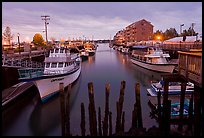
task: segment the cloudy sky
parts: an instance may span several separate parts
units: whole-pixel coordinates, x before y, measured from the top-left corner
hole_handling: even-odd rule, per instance
[[[159,30],[166,31],[164,30],[171,28],[175,28],[179,34],[180,32],[180,25],[184,23],[183,29],[188,29],[192,23],[196,23],[195,24],[194,28],[196,32],[202,33],[202,2],[2,2],[2,34],[7,26],[9,26],[13,35],[14,33],[14,41],[17,40],[17,33],[20,33],[20,39],[23,41],[30,41],[36,33],[41,33],[45,40],[45,34],[43,31],[45,27],[44,22],[40,16],[49,15],[50,17],[48,28],[48,41],[52,36],[58,40],[62,39],[76,39],[82,38],[91,39],[108,39],[113,37],[116,32],[124,28],[132,23],[140,20],[145,19],[151,22],[154,26],[154,31]]]

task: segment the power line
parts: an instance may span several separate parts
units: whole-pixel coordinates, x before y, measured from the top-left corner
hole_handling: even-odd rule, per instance
[[[45,20],[45,25],[46,39],[46,45],[48,43],[47,34],[47,25],[50,24],[46,21],[51,19],[49,18],[50,16],[49,15],[45,15],[40,17],[42,17],[42,20]]]

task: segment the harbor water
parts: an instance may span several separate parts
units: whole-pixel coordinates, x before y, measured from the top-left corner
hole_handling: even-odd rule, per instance
[[[134,109],[135,97],[135,84],[140,82],[140,90],[142,113],[143,127],[148,128],[152,127],[153,125],[158,126],[155,120],[150,118],[150,109],[148,105],[148,101],[147,90],[150,86],[150,82],[156,80],[160,80],[162,74],[145,69],[131,63],[129,55],[125,55],[110,48],[108,42],[103,44],[98,44],[98,47],[94,56],[90,56],[86,61],[82,62],[82,68],[80,76],[74,83],[72,86],[71,94],[70,113],[70,131],[73,136],[77,135],[81,135],[81,130],[80,126],[81,120],[81,104],[83,101],[85,108],[86,134],[90,134],[89,127],[89,121],[88,106],[89,102],[88,93],[88,83],[93,81],[96,112],[97,114],[99,106],[101,109],[101,118],[104,119],[105,99],[105,85],[110,82],[109,109],[112,113],[112,120],[113,132],[115,132],[116,116],[116,101],[118,101],[120,93],[120,85],[122,80],[126,81],[123,109],[125,113],[125,132],[130,129],[132,121],[132,110]],[[12,105],[2,111],[2,136],[61,136],[61,123],[60,100],[59,94],[55,96],[45,103],[41,103],[40,97],[36,87],[27,92],[30,93],[35,93],[30,96],[23,97]]]

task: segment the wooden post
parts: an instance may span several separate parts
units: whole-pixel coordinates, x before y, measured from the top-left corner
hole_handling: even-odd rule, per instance
[[[65,136],[65,108],[64,93],[64,84],[62,83],[59,84],[60,94],[60,99],[61,113],[61,124],[62,132],[62,136]]]
[[[109,136],[113,135],[112,134],[112,112],[109,112]]]
[[[168,113],[167,109],[168,105],[167,106],[168,98],[168,92],[169,82],[165,81],[164,82],[164,86],[163,101],[162,116],[162,122],[161,120],[162,124],[162,129],[166,130],[165,129],[166,123],[167,119],[166,121],[167,115],[167,111]]]
[[[159,91],[157,95],[158,103],[158,117],[159,125],[160,131],[162,127],[161,118],[161,92],[159,88]]]
[[[94,98],[93,83],[91,82],[89,82],[88,85],[89,99],[89,103],[90,101],[89,106],[89,112],[90,126],[90,132],[92,136],[97,136],[97,124],[96,113],[94,99]]]
[[[198,86],[194,85],[194,91],[195,89],[194,94],[194,114],[195,118],[194,122],[195,120],[194,125],[194,135],[196,136],[200,136],[201,130],[201,107],[200,103],[201,105],[200,97],[200,93],[201,91]]]
[[[134,108],[132,112],[132,128],[138,128],[138,114],[137,113],[138,111],[136,103],[134,104]]]
[[[81,103],[81,125],[80,123],[81,131],[81,135],[84,136],[85,136],[86,129],[85,128],[85,112],[84,103]]]
[[[110,88],[110,84],[108,84],[110,83],[106,84],[105,93],[106,96],[105,101],[105,115],[104,119],[103,132],[103,136],[107,136],[108,134],[108,122],[109,108],[109,98]]]
[[[99,106],[98,111],[98,128],[99,136],[102,136],[101,121],[101,110]]]
[[[165,114],[165,125],[163,126],[165,130],[164,131],[166,135],[168,135],[170,130],[170,126],[171,112],[171,100],[167,100],[166,106],[166,110],[164,114]]]
[[[66,125],[66,136],[70,136],[70,98],[71,88],[71,84],[69,84],[68,87],[67,97],[66,104],[66,114],[67,118],[65,123]]]
[[[189,116],[189,121],[190,121],[188,126],[188,130],[191,130],[192,131],[193,115],[193,92],[190,99],[189,108],[189,112],[188,110]]]
[[[126,82],[124,81],[122,81],[121,84],[120,91],[119,104],[119,130],[121,130],[121,127],[122,123],[121,125],[122,114],[123,106],[124,98],[124,94]]]
[[[186,86],[186,85],[183,81],[181,84],[181,90],[180,103],[179,117],[180,121],[183,122],[183,117],[184,103],[185,94]],[[181,131],[182,131],[182,124],[181,122],[178,126],[178,130]]]
[[[121,129],[124,133],[125,121],[125,112],[123,112],[122,115],[122,123],[121,127],[122,125]]]
[[[164,82],[164,87],[163,100],[163,104],[165,104],[167,102],[168,98],[168,92],[169,82],[165,81]]]
[[[137,118],[138,116],[137,120],[138,124],[138,128],[143,128],[142,117],[141,105],[140,98],[140,84],[138,83],[136,83],[135,88],[136,99],[137,113]]]
[[[117,112],[116,123],[116,133],[120,131],[121,129],[121,123],[122,111],[123,107],[124,95],[125,86],[126,82],[125,81],[121,81],[120,92],[119,100],[116,105]]]

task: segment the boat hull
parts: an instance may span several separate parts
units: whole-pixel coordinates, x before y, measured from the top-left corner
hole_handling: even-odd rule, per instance
[[[159,72],[163,72],[172,73],[175,67],[175,65],[173,64],[156,64],[148,63],[136,60],[132,58],[131,57],[131,61],[132,63],[147,69]]]
[[[58,92],[59,92],[59,85],[60,83],[64,83],[64,87],[65,87],[74,82],[79,77],[81,70],[81,66],[80,66],[77,71],[74,72],[68,75],[64,75],[63,77],[63,75],[56,77],[52,77],[36,80],[35,79],[34,83],[38,89],[41,99],[43,102],[50,98],[51,97]]]

